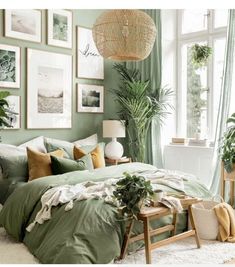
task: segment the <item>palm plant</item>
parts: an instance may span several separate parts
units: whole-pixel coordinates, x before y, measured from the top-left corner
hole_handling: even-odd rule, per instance
[[[0,128],[7,127],[12,127],[9,123],[8,121],[10,117],[10,114],[14,113],[9,110],[9,105],[7,100],[6,99],[10,94],[9,92],[5,91],[1,91],[0,94]]]
[[[119,115],[120,119],[125,120],[126,124],[127,133],[130,155],[134,161],[145,162],[146,160],[146,149],[145,149],[148,130],[153,118],[158,118],[160,124],[168,113],[169,115],[168,108],[170,107],[169,98],[172,94],[172,91],[168,88],[163,88],[157,89],[153,93],[150,87],[150,81],[141,81],[141,77],[140,72],[136,69],[132,70],[127,68],[121,64],[114,64],[114,69],[120,74],[122,82],[118,89],[113,89],[113,93],[117,96],[116,100],[120,106]]]

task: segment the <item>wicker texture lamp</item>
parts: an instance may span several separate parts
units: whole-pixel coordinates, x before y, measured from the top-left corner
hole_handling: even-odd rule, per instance
[[[93,27],[92,32],[94,41],[99,52],[104,58],[120,61],[138,61],[147,58],[151,51],[153,47],[155,41],[156,35],[156,28],[154,22],[151,17],[144,12],[139,10],[131,10],[123,9],[121,10],[113,10],[107,11],[101,14],[97,19]]]

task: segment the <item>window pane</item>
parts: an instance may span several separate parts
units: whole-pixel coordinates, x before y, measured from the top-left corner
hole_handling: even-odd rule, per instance
[[[207,94],[208,90],[207,81],[207,66],[203,67],[197,67],[191,63],[192,59],[191,50],[192,43],[190,44],[185,44],[182,48],[182,64],[183,70],[182,74],[183,88],[186,108],[185,113],[183,116],[185,119],[186,127],[185,131],[188,138],[195,138],[196,133],[200,133],[201,138],[206,138],[208,130],[207,129]],[[206,44],[201,42],[200,44]]]
[[[220,96],[222,83],[223,69],[224,64],[225,46],[226,42],[225,38],[222,38],[214,40],[213,55],[214,56],[213,61],[213,72],[214,70],[213,77],[213,126],[212,135],[214,138],[216,123],[218,113]]]
[[[225,27],[227,26],[228,14],[228,10],[226,9],[218,9],[214,10],[214,28]]]
[[[186,9],[182,10],[182,32],[183,34],[188,33],[206,30],[207,28],[207,16],[208,12],[207,9]]]

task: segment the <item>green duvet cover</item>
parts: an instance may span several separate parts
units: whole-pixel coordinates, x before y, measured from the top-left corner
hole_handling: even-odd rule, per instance
[[[60,185],[67,184],[71,185],[87,181],[100,181],[111,178],[117,178],[122,176],[123,172],[133,172],[149,170],[155,170],[154,166],[138,163],[125,164],[98,169],[91,171],[77,171],[60,175],[45,177],[28,183],[15,190],[6,201],[0,214],[0,225],[4,227],[8,233],[20,241],[24,242],[32,254],[36,256],[41,263],[87,264],[88,263],[109,263],[114,259],[120,255],[120,251],[123,240],[125,228],[124,222],[118,219],[116,207],[106,203],[101,199],[92,199],[80,201],[75,201],[73,209],[69,211],[64,211],[64,205],[59,206],[52,208],[52,218],[41,225],[37,224],[29,234],[25,229],[33,220],[41,207],[40,199],[44,192],[50,188]],[[185,181],[185,190],[188,195],[206,198],[212,197],[207,189],[196,180]],[[185,230],[187,223],[187,216],[183,212],[178,223],[178,231]],[[161,226],[171,222],[171,215],[154,222],[153,227]],[[135,232],[142,232],[142,226],[140,223],[136,223]],[[162,190],[174,192],[174,190],[163,185],[158,185]],[[135,249],[144,245],[140,242],[132,245],[129,249]],[[167,234],[158,236],[158,240],[166,236]]]

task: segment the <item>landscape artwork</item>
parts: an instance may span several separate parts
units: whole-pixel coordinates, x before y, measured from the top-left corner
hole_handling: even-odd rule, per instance
[[[27,52],[27,128],[32,129],[42,129],[65,128],[71,128],[71,112],[72,108],[71,105],[72,83],[72,56],[64,54],[43,51],[32,49],[28,49]]]
[[[29,10],[17,9],[7,9],[9,10],[5,10],[5,36],[15,38],[31,41],[37,42],[41,42],[41,11],[37,10],[33,10],[27,9]]]
[[[19,129],[20,127],[20,96],[15,96],[11,95],[6,98],[6,99],[8,102],[9,106],[8,108],[9,112],[7,113],[9,117],[9,119],[7,120],[8,124],[12,127],[6,127],[3,129]]]
[[[78,46],[77,57],[77,77],[81,78],[98,79],[104,79],[104,59],[99,53],[93,40],[92,33],[91,29],[89,29],[81,27],[77,27],[77,42]]]
[[[0,85],[1,87],[18,88],[20,85],[20,48],[6,45],[0,45]]]
[[[67,10],[48,10],[48,44],[51,45],[63,47],[68,48],[72,48],[72,12]]]
[[[39,66],[38,71],[38,113],[63,113],[63,69],[51,68],[46,67],[42,66]]]
[[[103,86],[92,85],[78,84],[77,92],[78,102],[78,106],[77,111],[80,112],[89,112],[100,113],[104,112],[103,103],[104,94],[104,90]]]

